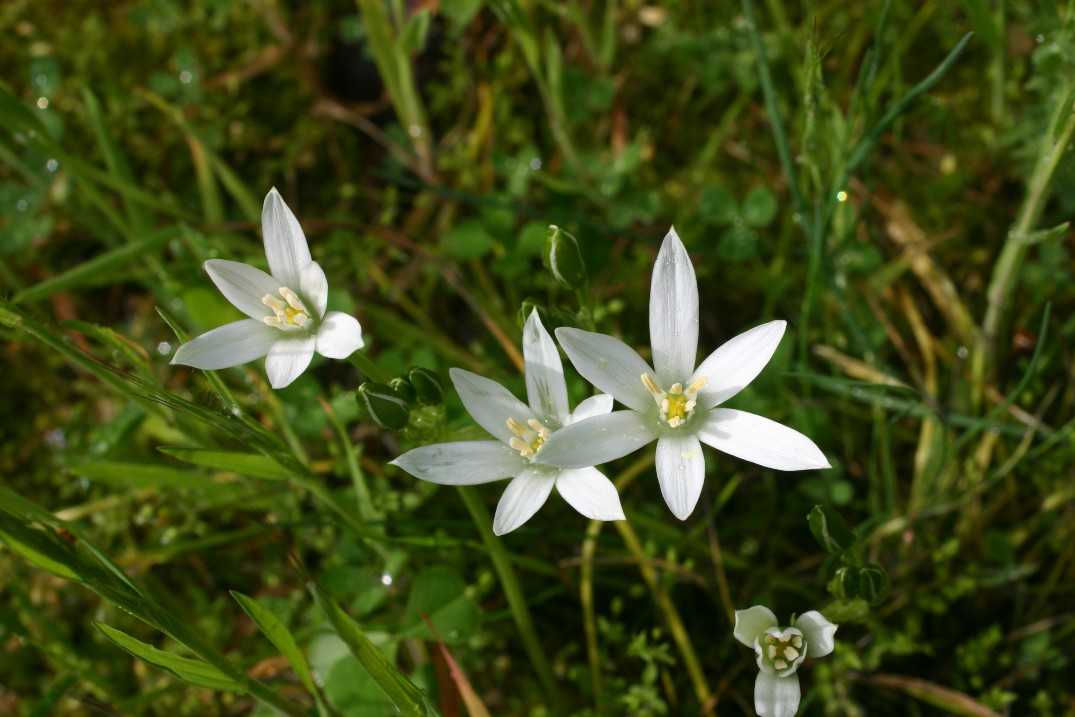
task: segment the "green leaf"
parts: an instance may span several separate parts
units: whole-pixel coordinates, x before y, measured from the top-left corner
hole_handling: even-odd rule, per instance
[[[292,472],[267,456],[237,452],[175,447],[159,447],[161,452],[188,463],[241,474],[246,476],[273,480],[285,480],[294,477]]]
[[[742,218],[745,224],[754,228],[761,228],[769,225],[775,217],[777,209],[777,201],[775,195],[765,187],[759,187],[750,191],[742,203]]]
[[[299,678],[313,695],[317,692],[308,664],[296,641],[286,626],[271,610],[255,600],[236,591],[231,591],[231,594],[243,609],[254,621],[258,627],[289,662]]]
[[[1020,239],[1022,244],[1030,245],[1063,239],[1066,237],[1071,222],[1065,222],[1052,228],[1035,231],[1024,235]]]
[[[135,657],[164,670],[182,680],[194,685],[211,689],[244,692],[243,686],[216,668],[202,661],[180,656],[157,649],[103,623],[95,621],[94,626],[112,642]]]
[[[335,601],[315,585],[311,585],[311,591],[317,605],[369,675],[393,703],[404,717],[427,717],[432,713],[427,708],[425,696],[413,683],[395,669],[376,646],[363,633],[357,625],[339,606]]]
[[[431,22],[431,12],[424,8],[414,14],[406,23],[397,41],[405,53],[420,54],[425,46]]]
[[[480,610],[465,592],[466,584],[453,570],[443,566],[435,566],[424,570],[418,574],[411,589],[402,622],[406,626],[401,634],[407,637],[429,640],[433,640],[433,635],[422,618],[422,614],[427,614],[446,643],[468,639],[477,629],[481,620]]]
[[[101,462],[76,465],[70,469],[73,474],[117,487],[186,489],[212,487],[217,486],[201,474],[172,468],[165,466],[140,463]]]
[[[855,533],[841,514],[831,507],[826,505],[815,505],[807,517],[810,529],[818,543],[827,551],[831,553],[837,553],[845,551],[852,547],[856,539]]]
[[[73,550],[65,548],[57,537],[26,525],[22,525],[4,515],[0,515],[0,540],[10,549],[32,563],[64,579],[79,581],[81,578],[77,571],[70,566],[78,562]]]

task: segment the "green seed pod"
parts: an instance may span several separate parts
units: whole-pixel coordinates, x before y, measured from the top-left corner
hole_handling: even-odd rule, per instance
[[[877,605],[886,598],[890,589],[890,581],[886,570],[880,564],[871,562],[857,570],[858,594],[871,605]]]
[[[837,553],[845,551],[852,547],[856,539],[854,531],[840,513],[828,505],[815,505],[807,517],[810,529],[818,543],[829,553]]]
[[[568,289],[577,290],[583,289],[588,282],[588,275],[575,237],[554,225],[550,225],[546,235],[546,240],[544,256],[545,263],[559,284]]]
[[[403,401],[409,409],[414,406],[417,398],[416,391],[407,378],[399,377],[390,380],[388,384],[395,393],[395,395]]]
[[[416,394],[417,399],[422,405],[433,406],[440,405],[444,400],[445,389],[437,373],[425,368],[416,366],[408,370],[407,377]]]
[[[410,412],[405,402],[398,396],[393,388],[387,384],[372,382],[366,382],[360,386],[356,393],[356,398],[360,406],[379,427],[392,430],[402,430],[409,422]]]

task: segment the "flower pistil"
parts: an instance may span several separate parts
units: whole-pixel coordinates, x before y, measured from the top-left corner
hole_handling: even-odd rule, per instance
[[[551,435],[550,431],[535,418],[529,419],[525,425],[514,418],[509,418],[505,421],[508,427],[515,435],[509,441],[509,446],[524,457],[533,460],[537,451]]]
[[[684,389],[682,383],[675,382],[666,393],[649,373],[642,373],[641,380],[646,389],[653,395],[656,402],[659,407],[661,420],[671,428],[675,428],[686,423],[693,415],[694,410],[697,404],[695,399],[698,391],[705,387],[708,383],[707,377],[703,376],[697,378]]]
[[[271,316],[266,316],[263,320],[266,325],[286,331],[291,331],[309,328],[311,317],[305,305],[295,292],[287,287],[280,287],[278,291],[279,295],[283,300],[266,293],[261,302],[275,313]]]

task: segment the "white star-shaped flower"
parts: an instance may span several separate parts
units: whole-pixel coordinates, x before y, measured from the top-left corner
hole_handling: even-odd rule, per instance
[[[364,345],[360,323],[353,317],[341,312],[327,312],[328,284],[323,269],[312,259],[306,239],[300,225],[274,187],[265,198],[262,219],[265,250],[271,274],[243,263],[214,259],[204,262],[205,269],[226,299],[250,318],[223,325],[179,347],[171,362],[209,370],[233,367],[266,356],[266,371],[272,388],[283,388],[296,379],[309,365],[315,352],[328,358],[343,359]]]
[[[545,442],[565,426],[590,417],[609,413],[613,403],[611,395],[599,395],[583,400],[574,412],[570,411],[562,364],[555,344],[534,311],[525,324],[523,338],[525,375],[529,405],[524,404],[502,386],[494,381],[457,368],[451,369],[450,376],[467,410],[477,423],[498,440],[464,441],[428,445],[411,450],[391,462],[414,476],[430,482],[446,485],[472,485],[512,477],[498,504],[494,519],[494,532],[499,536],[511,531],[530,519],[546,501],[554,486],[563,498],[582,515],[597,520],[623,520],[624,516],[617,492],[611,481],[591,465],[577,465],[567,470],[537,463]]]
[[[753,607],[735,612],[734,636],[738,641],[755,650],[759,671],[755,684],[755,710],[760,717],[794,717],[800,701],[800,690],[797,669],[806,657],[817,658],[830,654],[834,648],[834,635],[838,626],[830,622],[817,611],[806,612],[793,621],[793,626],[781,628],[773,612],[764,606]]]
[[[656,469],[663,496],[674,515],[684,520],[692,513],[700,495],[705,473],[701,442],[727,453],[772,469],[791,470],[826,468],[830,465],[816,445],[801,433],[763,417],[743,411],[718,407],[751,382],[771,358],[787,325],[785,321],[773,321],[754,328],[726,342],[695,368],[698,331],[698,291],[693,265],[674,228],[666,236],[656,261],[652,278],[649,316],[654,369],[634,350],[614,337],[572,328],[557,328],[556,337],[580,375],[627,407],[565,428],[550,439],[538,459],[542,463],[567,468],[598,465],[626,455],[656,439]]]

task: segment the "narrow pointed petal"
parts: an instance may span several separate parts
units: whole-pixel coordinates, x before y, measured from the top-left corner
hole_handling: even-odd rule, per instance
[[[556,480],[557,472],[537,467],[530,467],[525,469],[511,481],[500,499],[494,516],[493,531],[498,536],[512,531],[530,519],[546,501]]]
[[[642,383],[642,373],[653,373],[653,369],[631,348],[619,340],[607,335],[570,328],[562,327],[555,331],[557,339],[578,372],[588,381],[602,391],[611,395],[622,404],[638,411],[656,411],[656,405],[652,396]]]
[[[795,717],[800,701],[800,688],[797,674],[793,674],[783,677],[773,674],[759,672],[755,685],[755,710],[759,717]]]
[[[697,401],[702,408],[711,408],[731,398],[752,381],[768,363],[780,342],[786,328],[786,321],[776,320],[753,328],[729,340],[707,357],[694,373],[692,380],[704,376],[708,379],[708,384],[699,392]]]
[[[658,439],[656,454],[656,470],[662,493],[670,509],[677,518],[684,520],[692,513],[700,496],[704,480],[705,469],[701,446],[697,438],[691,435],[675,436],[664,435]]]
[[[490,441],[468,441],[433,444],[412,449],[391,462],[419,479],[443,485],[472,485],[490,482],[517,475],[529,465],[529,461],[500,442]]]
[[[758,605],[746,609],[735,611],[735,624],[733,634],[736,639],[743,644],[753,649],[755,645],[755,640],[768,629],[779,625],[774,613],[765,606]]]
[[[205,262],[204,267],[214,283],[229,302],[252,319],[260,320],[274,313],[261,300],[267,294],[277,297],[281,284],[275,279],[259,269],[243,263],[226,260],[213,259]]]
[[[829,621],[817,611],[810,611],[801,615],[796,619],[795,626],[802,632],[807,644],[807,656],[811,658],[823,657],[831,653],[834,648],[834,636],[838,626]]]
[[[575,410],[565,422],[565,425],[570,425],[594,416],[607,414],[612,411],[614,399],[610,394],[600,394],[585,399],[579,403]]]
[[[554,422],[550,427],[557,428],[563,424],[569,413],[568,399],[562,364],[556,344],[543,326],[535,308],[526,322],[523,335],[523,349],[525,361],[525,377],[529,404],[534,414],[541,419]]]
[[[660,383],[665,386],[678,382],[686,383],[695,365],[697,350],[698,326],[698,297],[697,282],[693,266],[684,246],[672,227],[665,238],[655,263],[651,283],[650,306],[650,334],[654,365]]]
[[[556,489],[565,500],[582,515],[593,520],[626,520],[617,491],[611,480],[595,468],[587,468],[562,470],[556,481]]]
[[[328,283],[324,271],[317,262],[310,261],[300,272],[299,285],[299,293],[301,297],[307,304],[307,309],[312,312],[315,319],[322,319],[325,315],[328,296]]]
[[[171,360],[171,364],[181,364],[207,370],[213,370],[235,366],[266,356],[281,335],[279,331],[253,319],[244,319],[218,327],[180,346]]]
[[[818,447],[806,436],[788,427],[761,416],[739,410],[716,408],[709,413],[697,435],[700,440],[718,450],[765,467],[786,471],[829,468],[829,463]]]
[[[355,351],[364,346],[361,327],[358,321],[352,316],[339,312],[334,311],[326,314],[317,328],[316,337],[316,350],[320,355],[334,359],[344,359],[348,357]]]
[[[530,419],[535,417],[529,408],[497,382],[458,368],[452,368],[449,372],[452,380],[468,413],[481,427],[504,443],[508,443],[515,434],[508,428],[507,421],[510,417],[524,424]]]
[[[294,290],[301,285],[300,274],[303,268],[312,261],[307,241],[299,223],[276,189],[272,188],[264,200],[262,218],[264,246],[271,273],[282,285]]]
[[[534,462],[565,468],[581,468],[599,465],[631,453],[654,440],[657,436],[649,421],[635,411],[621,410],[587,419],[560,429],[553,433],[535,455]]]
[[[314,335],[309,335],[279,340],[273,345],[266,358],[266,371],[272,388],[277,389],[286,387],[305,371],[312,359],[315,350],[316,340]]]

